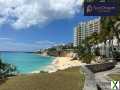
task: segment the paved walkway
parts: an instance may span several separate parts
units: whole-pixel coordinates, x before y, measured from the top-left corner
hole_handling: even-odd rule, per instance
[[[115,66],[116,67],[111,70],[106,71],[97,73],[95,74],[95,78],[96,82],[100,87],[101,88],[103,89],[101,90],[111,90],[111,79],[106,75],[113,73],[120,73],[120,63],[119,63]]]

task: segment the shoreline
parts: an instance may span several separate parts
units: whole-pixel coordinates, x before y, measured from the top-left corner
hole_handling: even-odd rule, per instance
[[[41,70],[32,71],[31,73],[33,74],[36,73],[40,73],[42,71],[46,72],[51,73],[55,72],[59,70],[64,70],[71,67],[75,67],[80,66],[86,63],[82,63],[78,60],[71,60],[74,58],[68,57],[55,57],[55,58],[50,65],[48,65],[45,69]]]

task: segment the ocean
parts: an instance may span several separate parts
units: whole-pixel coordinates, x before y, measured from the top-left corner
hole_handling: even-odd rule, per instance
[[[51,64],[54,59],[54,57],[49,57],[45,56],[47,57],[39,55],[32,53],[28,53],[14,52],[1,52],[0,54],[0,58],[1,58],[3,62],[15,65],[17,67],[17,71],[22,74],[25,74],[30,73],[36,71],[40,71],[44,70],[47,66]]]

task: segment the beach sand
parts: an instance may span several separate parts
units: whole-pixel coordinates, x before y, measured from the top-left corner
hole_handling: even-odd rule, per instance
[[[56,72],[56,71],[60,70],[64,70],[71,67],[75,67],[80,66],[86,63],[83,63],[79,60],[72,60],[72,58],[70,57],[56,57],[51,64],[46,67],[46,68],[41,71],[44,71],[50,73]],[[30,72],[33,73],[40,73],[40,70],[35,70],[37,71]]]
[[[55,72],[59,70],[64,70],[71,67],[76,67],[84,64],[82,63],[78,60],[72,60],[72,58],[70,57],[56,57],[56,58],[52,63],[52,64],[47,67],[44,71],[48,72],[49,73]]]

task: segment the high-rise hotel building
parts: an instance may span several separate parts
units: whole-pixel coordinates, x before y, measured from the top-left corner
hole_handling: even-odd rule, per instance
[[[81,22],[78,24],[79,25],[74,28],[74,44],[73,42],[74,46],[75,47],[76,47],[81,44],[81,43],[85,38],[89,36],[93,33],[95,32],[99,32],[100,30],[100,18],[98,18],[96,19],[84,22]]]

